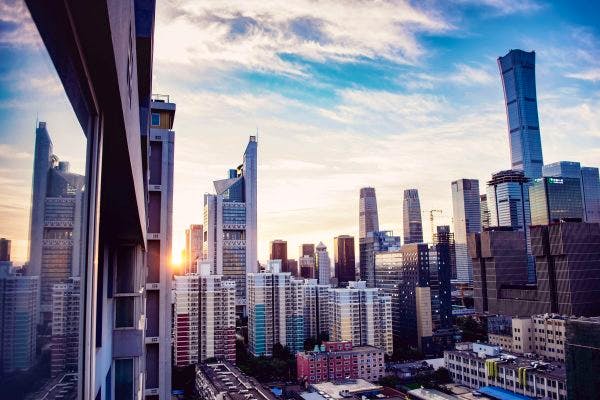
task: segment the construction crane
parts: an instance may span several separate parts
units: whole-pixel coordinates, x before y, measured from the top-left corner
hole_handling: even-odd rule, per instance
[[[436,214],[436,213],[440,215],[444,212],[443,211],[438,209],[431,209],[429,212],[430,227],[431,231],[431,237],[433,242],[434,235],[436,231],[435,232],[434,219],[434,214]]]

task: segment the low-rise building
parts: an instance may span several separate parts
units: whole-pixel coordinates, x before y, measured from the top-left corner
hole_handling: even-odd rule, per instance
[[[274,400],[276,399],[269,389],[265,388],[255,379],[244,374],[236,367],[230,363],[226,362],[216,362],[218,363],[200,364],[196,365],[196,386],[200,400]]]
[[[353,347],[350,341],[344,342],[326,342],[320,347],[316,347],[314,351],[297,353],[296,357],[297,367],[297,377],[299,382],[317,383],[330,380],[349,379],[364,379],[368,381],[376,381],[385,375],[385,350],[371,346],[361,346]]]
[[[445,364],[454,382],[475,389],[489,386],[501,388],[517,394],[539,398],[547,398],[561,400],[567,400],[566,372],[565,365],[560,362],[546,362],[537,358],[519,356],[513,353],[504,353],[499,346],[477,343],[462,343],[456,345],[456,350],[444,352]]]

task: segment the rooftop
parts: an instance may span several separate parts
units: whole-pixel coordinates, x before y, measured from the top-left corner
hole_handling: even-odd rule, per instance
[[[336,382],[324,382],[311,385],[324,399],[338,399],[375,391],[380,391],[383,387],[371,383],[363,379],[357,379],[355,380],[347,380]]]
[[[199,364],[197,367],[197,374],[202,373],[206,378],[218,392],[223,394],[223,399],[240,400],[275,400],[275,397],[270,390],[264,387],[257,381],[253,378],[245,375],[235,366],[227,362],[217,362],[209,364]]]

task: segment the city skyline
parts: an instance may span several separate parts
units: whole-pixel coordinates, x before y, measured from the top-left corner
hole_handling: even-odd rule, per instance
[[[396,200],[406,188],[418,188],[423,212],[441,208],[445,215],[435,223],[450,224],[451,208],[449,182],[467,176],[487,182],[493,172],[510,168],[504,99],[496,58],[505,55],[510,48],[536,51],[538,107],[545,163],[571,159],[595,167],[600,154],[599,121],[592,111],[598,104],[598,33],[585,11],[534,2],[515,7],[487,5],[479,7],[463,2],[452,13],[440,5],[427,11],[402,3],[407,16],[387,17],[385,4],[369,12],[386,24],[394,22],[406,29],[389,32],[391,38],[355,37],[328,7],[319,18],[312,9],[304,20],[292,5],[289,17],[270,13],[270,18],[260,17],[260,5],[236,6],[224,3],[208,10],[184,4],[176,11],[170,3],[159,4],[157,20],[156,65],[154,91],[171,94],[180,107],[174,129],[179,134],[176,153],[173,252],[178,257],[184,246],[184,230],[192,223],[202,223],[202,194],[212,191],[211,180],[237,160],[248,135],[258,132],[261,149],[259,157],[259,260],[268,259],[268,241],[279,238],[287,240],[292,259],[299,244],[323,242],[332,250],[334,236],[347,234],[358,238],[358,191],[363,185],[376,187],[381,230],[402,231],[402,209]],[[58,155],[71,162],[73,172],[83,172],[84,141],[77,143],[72,134],[80,130],[26,12],[9,19],[18,35],[7,35],[2,40],[3,68],[11,78],[21,73],[36,76],[31,88],[4,80],[2,84],[3,106],[0,117],[7,129],[0,136],[0,168],[4,182],[14,190],[2,194],[0,216],[6,225],[1,235],[13,240],[13,258],[18,264],[27,260],[27,238],[35,116],[47,123]],[[200,31],[199,44],[208,41],[207,31],[190,24],[193,19],[208,20],[220,49],[211,56],[195,45],[188,50],[172,45],[183,30]],[[296,49],[278,41],[266,49],[255,42],[268,26],[290,35],[291,40],[303,44]],[[490,31],[513,18],[528,24],[521,32],[503,31],[502,35]],[[240,43],[249,43],[251,63],[241,64]],[[555,23],[566,28],[548,37],[543,24]],[[347,43],[337,55],[328,44]],[[490,37],[493,45],[479,43],[478,35]],[[192,64],[202,64],[205,74],[197,74]],[[439,156],[449,148],[456,150],[452,157]],[[178,76],[192,79],[187,90]],[[430,232],[428,217],[424,217],[423,232]],[[220,85],[232,77],[239,86]],[[307,115],[312,122],[308,124],[293,114]],[[321,50],[311,49],[310,42],[322,43]],[[224,19],[211,20],[210,11]],[[235,19],[237,11],[249,19]],[[207,168],[193,168],[200,161]]]

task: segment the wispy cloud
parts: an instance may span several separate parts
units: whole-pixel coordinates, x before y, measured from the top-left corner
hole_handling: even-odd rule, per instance
[[[567,77],[582,80],[596,82],[600,81],[600,67],[596,68],[594,68],[578,72],[574,72],[568,73],[566,75]]]
[[[514,14],[532,13],[539,11],[544,8],[544,4],[535,0],[522,0],[518,1],[510,0],[454,0],[460,4],[468,4],[490,9],[493,16],[502,16]]]
[[[0,0],[0,44],[5,45],[19,46],[30,45],[39,45],[41,42],[38,34],[23,0]]]

